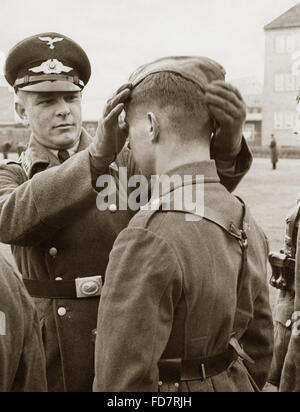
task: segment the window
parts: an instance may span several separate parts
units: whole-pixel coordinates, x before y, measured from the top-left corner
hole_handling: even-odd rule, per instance
[[[246,124],[244,128],[244,130],[243,134],[245,138],[247,141],[251,142],[255,141],[255,125],[253,124]]]
[[[288,91],[293,91],[297,88],[295,88],[296,82],[296,77],[291,74],[287,74],[285,77],[285,90]]]
[[[284,91],[285,75],[283,74],[276,74],[275,77],[275,90],[276,92],[280,92]]]
[[[299,33],[296,37],[296,41],[295,39],[296,45],[296,50],[300,50],[300,37]]]
[[[285,37],[283,36],[277,36],[275,40],[275,49],[276,53],[285,53]]]
[[[290,53],[293,53],[296,49],[296,37],[294,36],[287,36],[286,43],[286,51]]]
[[[284,125],[284,119],[283,112],[275,112],[274,115],[274,128],[277,129],[283,129]]]
[[[285,129],[287,130],[292,129],[294,128],[295,120],[295,113],[293,112],[275,112],[274,115],[274,128],[277,129]]]
[[[292,112],[285,112],[285,129],[293,129],[294,127],[294,113]]]
[[[275,77],[274,86],[275,92],[292,92],[297,91],[300,85],[300,76],[294,76],[293,74],[289,73],[287,74],[276,74]]]

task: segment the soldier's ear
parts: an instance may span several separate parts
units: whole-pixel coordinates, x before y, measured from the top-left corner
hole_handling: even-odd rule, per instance
[[[148,114],[147,112],[148,124],[148,134],[150,138],[150,141],[153,143],[157,142],[159,137],[159,131],[160,131],[159,127],[159,123],[154,113],[150,112]]]
[[[24,103],[20,100],[16,102],[15,103],[15,110],[18,115],[22,121],[23,125],[27,127],[29,124],[29,122],[26,109]]]

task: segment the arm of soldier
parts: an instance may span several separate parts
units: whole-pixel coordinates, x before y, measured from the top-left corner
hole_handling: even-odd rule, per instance
[[[258,387],[262,389],[265,384],[266,383],[272,359],[274,334],[273,323],[271,311],[269,303],[269,292],[267,284],[266,284],[261,291],[254,303],[254,316],[247,330],[241,339],[241,342],[246,353],[254,360],[254,364],[245,361],[248,370]]]
[[[243,128],[246,117],[246,106],[240,93],[235,87],[228,83],[221,81],[215,81],[208,85],[205,97],[206,102],[213,118],[216,122],[217,126],[216,132],[211,147],[211,154],[216,163],[221,182],[229,191],[233,191],[246,173],[247,173],[251,166],[253,158],[249,148],[243,136]]]
[[[16,272],[12,264],[0,252],[0,352],[0,392],[12,392],[47,391],[45,371],[45,362],[36,309],[21,280],[21,275]]]
[[[20,175],[22,170],[19,166],[20,171],[10,165],[0,167],[0,241],[9,244],[25,246],[36,245],[47,239],[56,232],[73,221],[87,208],[96,207],[96,199],[97,193],[91,185],[91,175],[88,150],[84,150],[71,158],[63,164],[46,170],[37,174],[31,179],[27,181],[21,180]]]
[[[264,253],[265,261],[265,278],[256,286],[258,287],[257,291],[253,297],[255,299],[253,303],[253,317],[246,331],[240,341],[242,344],[246,353],[254,360],[254,364],[245,361],[248,370],[259,389],[262,389],[267,380],[271,364],[273,352],[274,340],[274,325],[269,300],[269,288],[267,280],[267,258],[269,250],[268,240],[263,232],[257,226],[257,230],[261,231],[261,235],[264,239],[264,250],[260,253]]]
[[[46,363],[39,323],[39,321],[36,309],[31,299],[20,282],[20,296],[21,298],[24,328],[24,343],[19,366],[16,376],[14,386],[14,392],[47,392]]]
[[[158,362],[166,346],[171,331],[175,306],[181,296],[182,276],[175,256],[169,246],[162,238],[143,228],[127,228],[119,236],[114,246],[106,273],[105,283],[99,308],[96,348],[96,375],[94,385],[94,391],[142,392],[157,391],[158,387]]]
[[[280,392],[300,392],[300,231],[298,231],[297,248],[296,257],[295,280],[295,304],[293,318],[293,326],[291,338],[288,349],[281,377],[280,388],[279,387]]]

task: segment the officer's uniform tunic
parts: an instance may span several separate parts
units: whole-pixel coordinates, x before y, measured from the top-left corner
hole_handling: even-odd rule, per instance
[[[237,289],[241,264],[241,251],[239,243],[218,225],[206,219],[194,222],[186,222],[184,213],[170,210],[141,210],[131,221],[128,227],[118,237],[111,252],[99,309],[96,348],[96,377],[94,385],[94,391],[157,391],[159,379],[158,363],[162,359],[173,359],[196,360],[218,355],[226,350],[232,335],[242,343],[245,351],[255,361],[254,365],[246,363],[248,370],[239,359],[216,376],[182,383],[180,391],[253,391],[263,387],[266,380],[272,356],[273,342],[273,325],[269,301],[267,278],[267,241],[262,231],[250,215],[248,223],[248,257],[241,295],[237,303]],[[170,172],[169,176],[204,175],[204,215],[218,216],[220,220],[240,221],[242,214],[242,204],[227,192],[219,182],[214,163],[210,161],[186,165]]]

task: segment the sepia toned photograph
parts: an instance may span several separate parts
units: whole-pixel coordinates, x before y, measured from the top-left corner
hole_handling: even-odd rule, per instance
[[[300,1],[294,0],[52,0],[49,4],[36,0],[0,0],[0,392],[52,393],[75,392],[101,393],[101,406],[134,410],[160,408],[188,409],[198,405],[198,393],[261,393],[300,392],[300,199]]]

